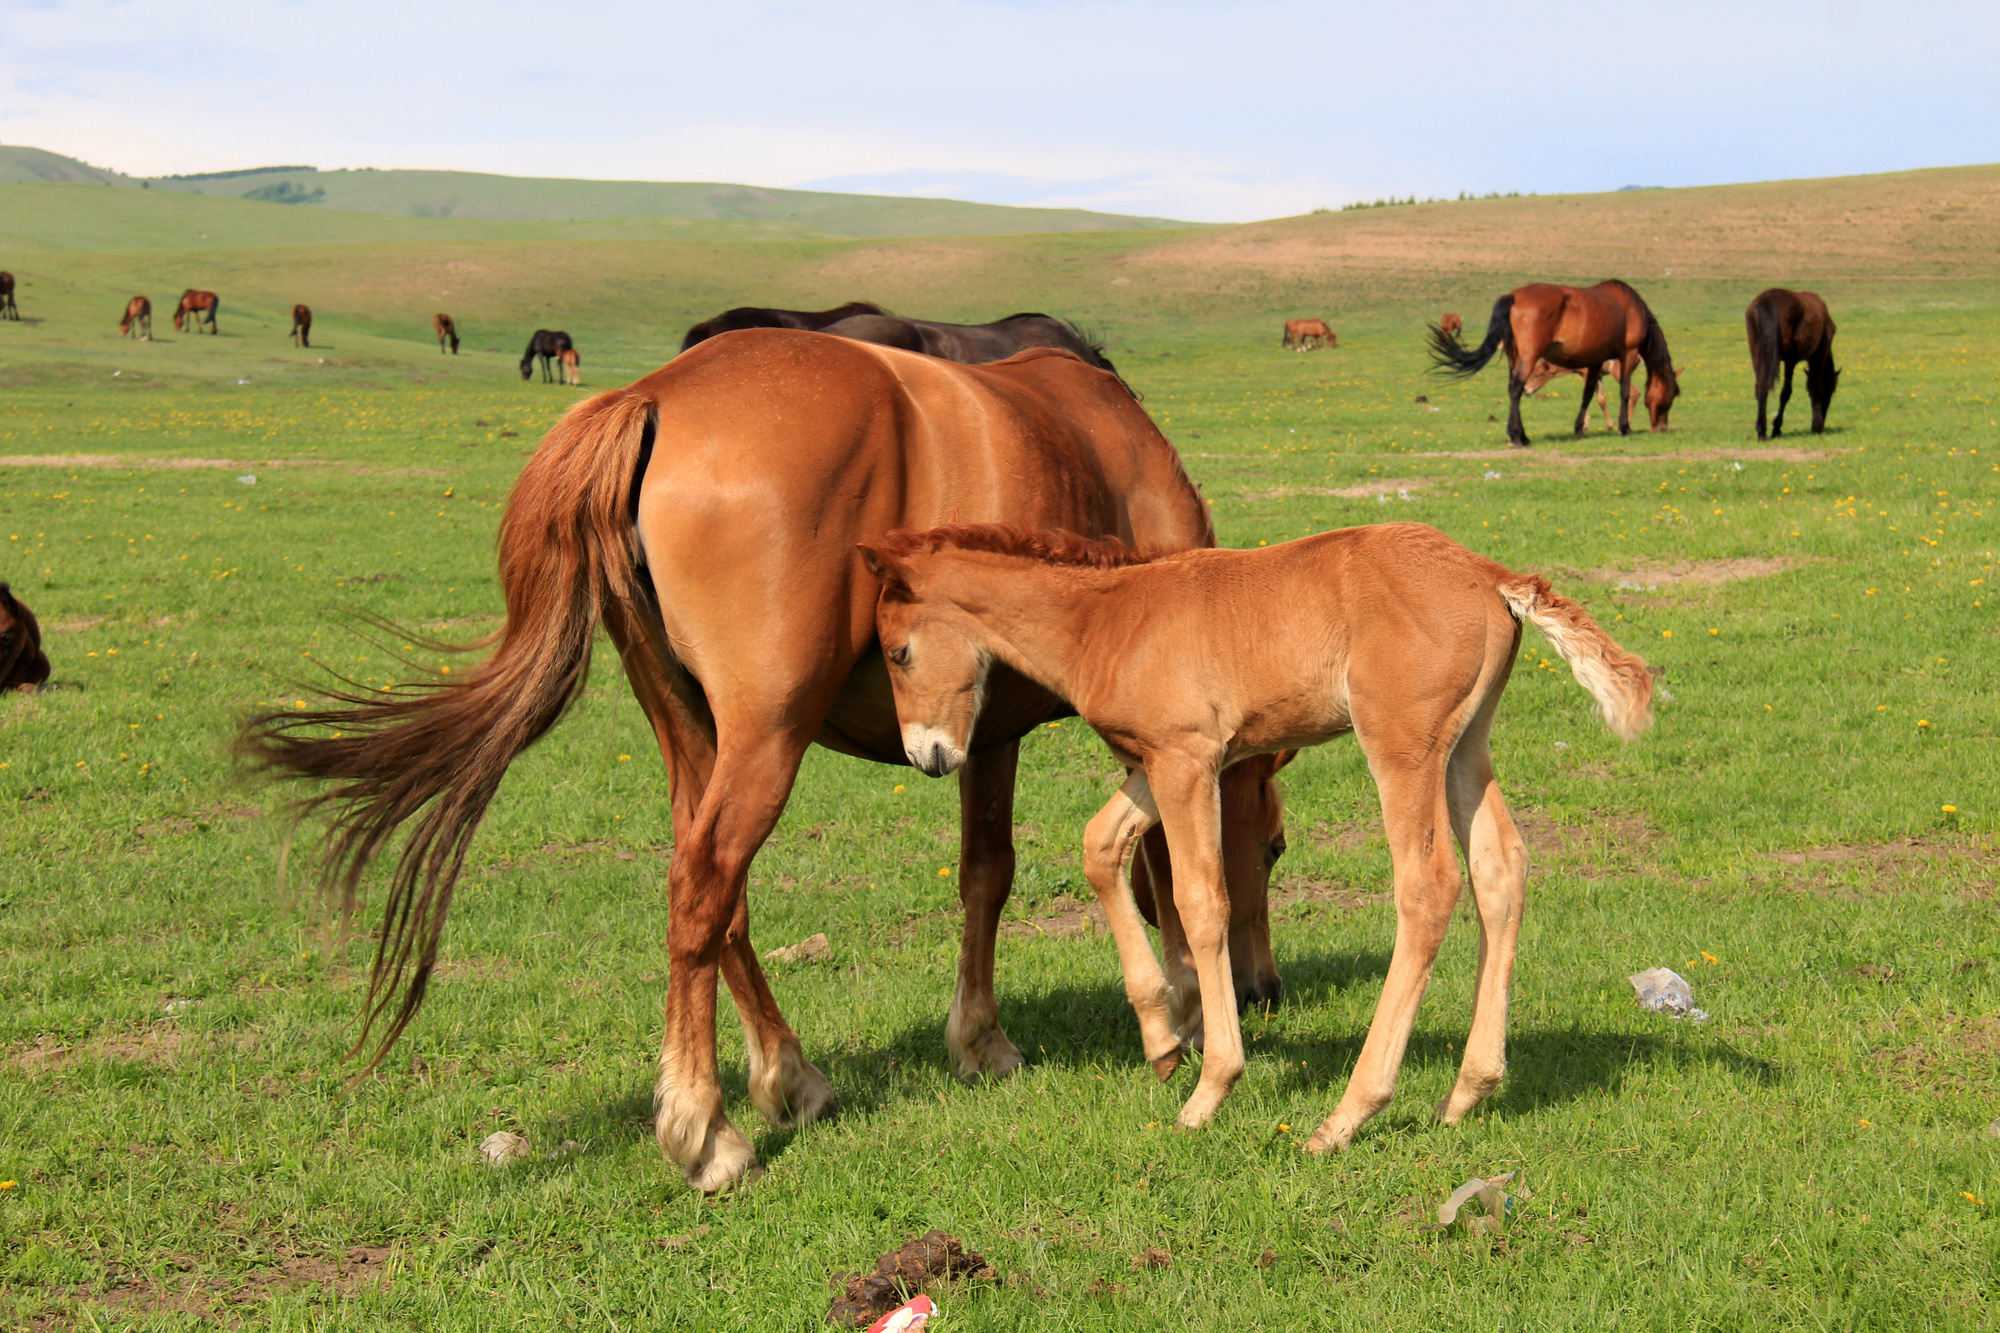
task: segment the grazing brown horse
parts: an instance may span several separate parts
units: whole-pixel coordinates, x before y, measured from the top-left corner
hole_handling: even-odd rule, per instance
[[[1067,351],[1094,367],[1117,373],[1105,354],[1102,343],[1068,321],[1038,313],[1018,313],[983,325],[957,325],[878,314],[857,315],[825,326],[824,333],[928,355],[965,364],[984,364],[999,361],[1031,348],[1045,347]]]
[[[958,514],[1115,536],[1149,552],[1213,544],[1209,513],[1174,451],[1118,380],[1056,350],[1036,350],[980,368],[805,332],[756,329],[707,342],[642,380],[572,407],[525,466],[503,516],[498,548],[508,618],[482,663],[409,692],[337,695],[346,706],[252,718],[241,744],[274,773],[331,782],[313,803],[332,815],[324,882],[352,904],[362,870],[404,821],[414,822],[391,877],[358,1050],[377,1031],[379,1061],[419,1007],[470,840],[509,763],[557,720],[583,685],[596,629],[608,631],[659,741],[672,782],[674,854],[667,878],[669,976],[656,1117],[657,1140],[697,1189],[716,1190],[757,1169],[751,1143],[725,1118],[714,1043],[718,968],[746,1028],[750,1099],[774,1125],[805,1124],[833,1108],[834,1094],[778,1011],[750,942],[745,883],[752,860],[778,820],[809,744],[896,765],[908,762],[875,632],[876,590],[855,545]],[[945,1037],[962,1076],[1009,1073],[1023,1061],[999,1026],[992,982],[995,932],[1013,877],[1012,806],[1019,736],[1069,708],[1039,685],[996,667],[960,779],[962,956]],[[1254,975],[1236,979],[1252,1000],[1277,989],[1267,939]],[[1225,788],[1269,778],[1247,764],[1223,777]],[[1271,842],[1272,830],[1231,828],[1223,836]],[[1230,809],[1274,811],[1276,800],[1241,800]],[[1265,881],[1237,888],[1262,897]]]
[[[1457,313],[1447,312],[1442,315],[1438,325],[1446,334],[1456,337],[1461,335],[1463,326],[1461,317]]]
[[[434,329],[439,343],[440,353],[444,355],[448,341],[451,354],[457,354],[459,347],[459,339],[452,316],[438,312],[434,317]]]
[[[30,610],[15,598],[7,584],[0,582],[0,689],[31,693],[47,681],[51,671],[50,664],[42,649],[38,622]]]
[[[562,351],[559,356],[563,371],[564,384],[581,387],[580,363],[580,355],[573,346]]]
[[[1285,325],[1283,347],[1303,352],[1313,347],[1329,348],[1337,344],[1337,337],[1325,321],[1318,318],[1288,320]]]
[[[531,378],[535,361],[539,358],[543,382],[553,382],[552,364],[559,364],[564,352],[573,350],[573,341],[566,332],[538,329],[532,335],[519,367],[523,381]]]
[[[309,307],[303,304],[296,304],[293,308],[291,337],[298,346],[310,348],[309,338],[312,321],[312,315]]]
[[[1782,365],[1783,385],[1775,420],[1771,423],[1768,439],[1781,435],[1784,412],[1792,393],[1794,366],[1803,359],[1808,365],[1807,387],[1812,410],[1811,433],[1824,433],[1826,413],[1841,374],[1834,364],[1832,347],[1836,327],[1823,299],[1815,293],[1776,288],[1763,291],[1746,309],[1746,322],[1757,397],[1757,436],[1766,440],[1766,410],[1768,397]]]
[[[193,315],[193,332],[199,333],[204,315],[211,335],[217,334],[216,317],[219,307],[219,299],[214,292],[191,289],[187,289],[183,294],[173,318],[173,325],[176,331],[182,331],[184,318]]]
[[[1617,361],[1620,372],[1619,433],[1629,434],[1632,402],[1627,391],[1637,363],[1643,360],[1647,370],[1646,402],[1652,431],[1667,430],[1669,411],[1679,389],[1663,329],[1638,293],[1623,281],[1611,280],[1584,289],[1537,282],[1517,289],[1496,300],[1482,344],[1471,350],[1437,324],[1430,329],[1430,353],[1437,368],[1462,379],[1479,372],[1503,344],[1510,366],[1508,440],[1519,448],[1530,444],[1521,420],[1521,402],[1528,377],[1538,360],[1584,373],[1585,386],[1574,428],[1575,437],[1583,436],[1589,403],[1608,362]]]
[[[805,311],[752,307],[733,308],[691,327],[685,334],[681,350],[685,351],[719,333],[754,328],[784,328],[814,331],[825,329],[830,325],[857,315],[883,315],[888,313],[873,303],[855,301],[824,311]]]
[[[0,318],[10,318],[17,321],[21,318],[15,300],[15,277],[11,272],[0,270]]]
[[[1199,1082],[1177,1118],[1188,1129],[1208,1122],[1244,1067],[1227,943],[1219,775],[1240,759],[1355,734],[1378,786],[1393,864],[1398,933],[1383,993],[1345,1096],[1307,1146],[1342,1147],[1392,1098],[1399,1065],[1462,883],[1452,840],[1465,852],[1482,936],[1472,1024],[1456,1086],[1436,1114],[1454,1125],[1497,1086],[1504,1070],[1506,1008],[1525,894],[1526,854],[1494,776],[1488,745],[1494,717],[1527,621],[1540,629],[1593,696],[1610,728],[1629,741],[1650,723],[1653,679],[1643,662],[1614,643],[1580,606],[1417,523],[1343,529],[1258,550],[1193,550],[1149,556],[1115,543],[988,524],[894,533],[862,551],[883,586],[876,615],[905,746],[918,769],[937,776],[962,764],[982,714],[982,680],[1002,664],[1069,700],[1132,773],[1085,831],[1085,869],[1115,936],[1147,1056],[1164,1078],[1184,1047],[1122,867],[1137,837],[1162,824],[1175,866],[1175,895],[1198,976],[1207,1038]]]
[[[151,341],[151,305],[147,296],[137,295],[129,299],[119,327],[121,337],[132,336],[142,341]]]

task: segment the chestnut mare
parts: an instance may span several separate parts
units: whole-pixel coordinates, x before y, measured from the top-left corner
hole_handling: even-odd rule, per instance
[[[1346,1094],[1307,1147],[1346,1147],[1362,1124],[1389,1103],[1419,1003],[1461,888],[1453,837],[1468,861],[1482,940],[1472,1022],[1460,1074],[1438,1117],[1453,1125],[1497,1086],[1504,1071],[1506,1008],[1525,894],[1526,854],[1493,775],[1488,738],[1527,621],[1542,631],[1593,696],[1610,728],[1629,741],[1650,723],[1653,679],[1643,662],[1614,643],[1580,606],[1417,523],[1343,529],[1258,550],[1191,550],[1152,557],[1114,543],[997,525],[959,525],[892,534],[862,551],[882,585],[877,619],[905,744],[918,768],[937,776],[962,764],[982,714],[982,681],[1002,664],[1070,700],[1132,774],[1085,831],[1085,869],[1114,933],[1147,1056],[1165,1079],[1186,1045],[1122,870],[1135,839],[1162,824],[1176,869],[1175,893],[1198,976],[1207,1041],[1199,1081],[1177,1118],[1188,1129],[1209,1121],[1245,1066],[1226,949],[1218,775],[1238,759],[1356,734],[1377,783],[1394,867],[1398,935],[1384,990]]]
[[[719,333],[754,328],[784,328],[813,331],[822,330],[841,320],[860,315],[887,315],[886,311],[872,303],[855,301],[824,311],[804,311],[754,307],[733,308],[691,327],[685,334],[681,350],[685,351]]]
[[[1832,345],[1836,327],[1823,299],[1815,293],[1773,288],[1761,293],[1746,310],[1746,323],[1755,380],[1758,440],[1780,436],[1784,412],[1792,393],[1794,368],[1803,359],[1808,366],[1807,387],[1812,410],[1811,432],[1823,434],[1826,414],[1840,374],[1833,361]],[[1783,385],[1776,417],[1767,434],[1766,411],[1768,397],[1782,365]]]
[[[1630,434],[1630,380],[1641,359],[1647,368],[1646,402],[1652,431],[1665,431],[1678,386],[1663,330],[1640,295],[1623,281],[1610,280],[1585,289],[1537,282],[1517,289],[1496,300],[1482,344],[1467,349],[1459,336],[1436,324],[1430,328],[1429,350],[1436,368],[1463,379],[1481,371],[1503,343],[1510,366],[1508,440],[1519,448],[1530,444],[1521,421],[1521,403],[1527,378],[1538,360],[1584,373],[1585,386],[1574,428],[1575,437],[1583,436],[1589,403],[1608,362],[1618,361],[1620,391],[1619,433]]]
[[[219,299],[214,292],[188,289],[183,294],[173,318],[173,326],[177,332],[182,330],[184,318],[193,315],[192,331],[199,333],[205,313],[210,334],[217,335],[216,318],[219,307]]]
[[[10,318],[18,322],[21,317],[15,299],[16,280],[11,272],[0,270],[0,318]]]
[[[351,908],[363,869],[403,822],[415,821],[391,877],[357,1051],[379,1025],[378,1063],[420,1005],[471,838],[509,763],[553,724],[582,687],[596,629],[608,630],[660,744],[672,782],[673,848],[667,891],[669,979],[655,1121],[659,1143],[697,1189],[716,1190],[758,1169],[751,1142],[725,1117],[714,1043],[718,968],[746,1029],[750,1099],[774,1126],[802,1125],[831,1111],[835,1095],[779,1012],[750,941],[745,884],[751,862],[779,818],[809,744],[896,765],[907,761],[875,628],[876,587],[855,549],[893,529],[950,518],[1009,519],[1119,537],[1151,552],[1213,544],[1209,513],[1174,451],[1119,381],[1059,351],[1039,350],[977,368],[807,332],[757,329],[704,344],[630,387],[599,394],[569,410],[526,465],[503,514],[498,547],[508,617],[478,666],[387,697],[358,688],[333,707],[251,718],[239,745],[274,774],[332,783],[307,804],[332,816],[321,882]],[[1013,797],[1019,736],[1072,710],[1055,696],[1004,669],[995,672],[960,781],[962,953],[945,1036],[962,1077],[1011,1073],[1023,1059],[1000,1028],[993,986],[994,937],[1014,873]],[[1276,993],[1275,970],[1265,938],[1244,988]],[[1224,789],[1269,783],[1269,763],[1232,768]],[[1274,812],[1275,794],[1231,807]],[[1272,830],[1231,830],[1228,835],[1275,838]]]
[[[151,341],[151,304],[147,297],[139,295],[129,299],[119,327],[120,337],[133,336],[142,341]]]
[[[1288,320],[1285,325],[1283,347],[1303,352],[1313,347],[1330,348],[1336,345],[1338,339],[1324,319],[1310,318]]]
[[[291,336],[298,346],[310,348],[309,340],[312,317],[310,308],[303,304],[295,304],[292,314],[292,325]]]
[[[452,316],[438,312],[434,317],[434,331],[438,340],[441,354],[444,354],[448,341],[451,354],[457,354],[459,347],[459,339]]]

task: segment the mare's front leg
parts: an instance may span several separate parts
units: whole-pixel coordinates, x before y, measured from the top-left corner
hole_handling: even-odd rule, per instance
[[[1370,733],[1356,727],[1379,789],[1393,862],[1397,926],[1393,956],[1380,1000],[1357,1064],[1341,1102],[1308,1142],[1308,1151],[1347,1147],[1362,1124],[1391,1102],[1407,1043],[1460,887],[1445,793],[1444,763],[1401,735],[1372,745]]]
[[[963,917],[958,979],[947,1022],[946,1041],[962,1079],[1009,1075],[1022,1065],[1023,1057],[998,1024],[994,977],[995,944],[1001,911],[1010,894],[1016,861],[1011,827],[1018,756],[1018,741],[971,754],[959,772],[961,831],[959,882]]]
[[[1174,896],[1199,981],[1203,1014],[1204,1056],[1199,1083],[1176,1119],[1183,1128],[1198,1128],[1210,1120],[1243,1072],[1244,1056],[1228,947],[1229,904],[1222,863],[1220,804],[1217,765],[1198,756],[1158,756],[1147,766],[1147,777],[1167,836],[1174,867]]]
[[[1585,435],[1588,418],[1588,411],[1594,395],[1598,395],[1602,372],[1601,366],[1594,365],[1584,372],[1584,385],[1578,413],[1573,428],[1573,438],[1581,439]]]
[[[1160,820],[1145,771],[1133,771],[1119,790],[1085,828],[1084,869],[1106,915],[1119,955],[1128,996],[1140,1024],[1143,1051],[1161,1082],[1172,1076],[1181,1061],[1184,1046],[1169,1017],[1169,988],[1151,946],[1125,869],[1141,837]],[[1170,903],[1164,903],[1155,883],[1155,909],[1164,927]]]

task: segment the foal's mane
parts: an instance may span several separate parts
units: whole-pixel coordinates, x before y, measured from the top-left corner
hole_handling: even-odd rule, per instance
[[[1092,539],[1062,530],[1033,530],[1007,524],[954,524],[922,531],[900,530],[887,533],[876,546],[886,554],[901,557],[950,550],[961,550],[1020,556],[1051,564],[1098,569],[1120,568],[1151,563],[1157,556],[1139,551],[1116,538]]]

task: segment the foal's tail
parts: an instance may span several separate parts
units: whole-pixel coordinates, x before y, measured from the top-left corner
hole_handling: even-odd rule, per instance
[[[1492,309],[1484,339],[1477,348],[1467,348],[1458,334],[1446,332],[1441,325],[1430,325],[1428,350],[1436,369],[1458,378],[1467,378],[1477,373],[1487,365],[1508,335],[1514,296],[1511,292],[1498,298]]]
[[[384,1023],[369,1069],[380,1062],[414,1016],[424,996],[457,879],[482,815],[511,762],[550,728],[584,687],[595,630],[605,620],[629,622],[637,597],[635,532],[631,515],[638,474],[655,426],[650,398],[619,389],[573,408],[546,437],[515,485],[500,526],[498,559],[508,612],[502,629],[471,647],[494,647],[470,672],[388,689],[386,697],[353,692],[327,693],[340,707],[261,714],[248,719],[236,747],[253,765],[275,776],[332,784],[301,802],[300,815],[324,811],[329,823],[320,870],[320,890],[349,914],[356,908],[361,875],[404,822],[414,820],[391,877],[355,1051],[361,1051],[378,1023]]]
[[[1604,721],[1621,739],[1630,741],[1651,725],[1654,677],[1643,660],[1615,643],[1580,605],[1552,591],[1546,580],[1536,576],[1515,575],[1498,583],[1496,590],[1518,620],[1524,620],[1539,629],[1571,667],[1578,681],[1595,697]]]

